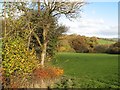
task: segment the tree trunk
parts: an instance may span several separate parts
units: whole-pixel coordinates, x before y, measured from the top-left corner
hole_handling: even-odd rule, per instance
[[[4,37],[6,37],[6,29],[7,31],[6,22],[6,3],[7,5],[6,0],[4,0],[4,21],[5,19],[4,26],[5,24],[4,29]]]
[[[30,44],[31,36],[29,36],[28,41],[27,50],[29,51]]]
[[[38,2],[38,12],[40,15],[40,0],[38,0],[37,4]]]
[[[44,66],[45,59],[46,55],[47,43],[46,41],[43,45],[42,51],[41,54],[41,65]]]
[[[41,65],[44,66],[44,64],[46,56],[47,45],[48,43],[47,36],[48,30],[50,26],[49,23],[47,26],[43,28],[43,42],[41,55]]]

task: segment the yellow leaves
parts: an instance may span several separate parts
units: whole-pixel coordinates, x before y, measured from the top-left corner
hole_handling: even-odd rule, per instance
[[[67,49],[64,47],[60,47],[59,50],[61,51],[65,51]]]
[[[4,53],[3,54],[4,58],[3,56],[3,64],[2,62],[4,69],[5,67],[5,72],[6,72],[5,74],[9,76],[11,74],[15,72],[23,74],[24,73],[28,73],[32,72],[33,69],[37,66],[38,62],[36,62],[36,57],[34,53],[34,50],[33,50],[30,52],[28,52],[26,47],[25,44],[26,44],[23,39],[22,40],[19,36],[19,38],[15,38],[15,40],[13,39],[12,41],[12,39],[9,41],[5,43],[5,48],[3,50]]]
[[[24,60],[24,59],[22,59],[21,61],[23,64]]]

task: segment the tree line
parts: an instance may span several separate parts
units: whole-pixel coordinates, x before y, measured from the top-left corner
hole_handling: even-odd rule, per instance
[[[70,52],[85,53],[106,53],[115,54],[119,54],[120,52],[120,47],[119,49],[120,43],[120,42],[118,42],[111,44],[99,44],[98,40],[99,40],[102,38],[92,37],[88,37],[74,34],[72,35],[64,35],[60,38],[57,49],[58,49],[58,52]],[[104,40],[109,41],[108,39],[101,39]]]

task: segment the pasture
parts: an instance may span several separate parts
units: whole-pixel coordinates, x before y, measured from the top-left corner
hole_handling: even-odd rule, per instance
[[[97,40],[98,44],[102,45],[109,44],[107,45],[111,44],[114,44],[116,42],[114,41],[107,40],[101,39],[99,39]]]
[[[99,54],[87,53],[89,54],[83,53],[58,53],[56,56],[56,61],[55,61],[52,63],[56,66],[58,66],[64,69],[64,74],[70,77],[72,77],[76,78],[77,82],[77,87],[86,88],[117,88],[119,86],[118,79],[118,55],[106,54]]]

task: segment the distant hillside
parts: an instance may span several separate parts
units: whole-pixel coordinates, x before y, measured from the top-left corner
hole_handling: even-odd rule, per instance
[[[84,49],[89,52],[95,52],[93,51],[99,49],[103,51],[103,50],[107,49],[110,45],[116,43],[116,42],[115,38],[114,40],[112,39],[104,38],[92,37],[88,37],[74,34],[72,35],[64,35],[60,37],[59,36],[59,40],[57,50],[59,52],[76,52],[75,49],[75,48],[80,49],[80,47],[82,52],[83,50]],[[77,46],[72,46],[72,45],[76,45]]]
[[[113,44],[117,41],[109,39],[104,39],[100,38],[97,40],[98,44],[102,45],[107,44]]]
[[[119,38],[107,38],[110,40],[116,41],[116,42],[120,40]]]

